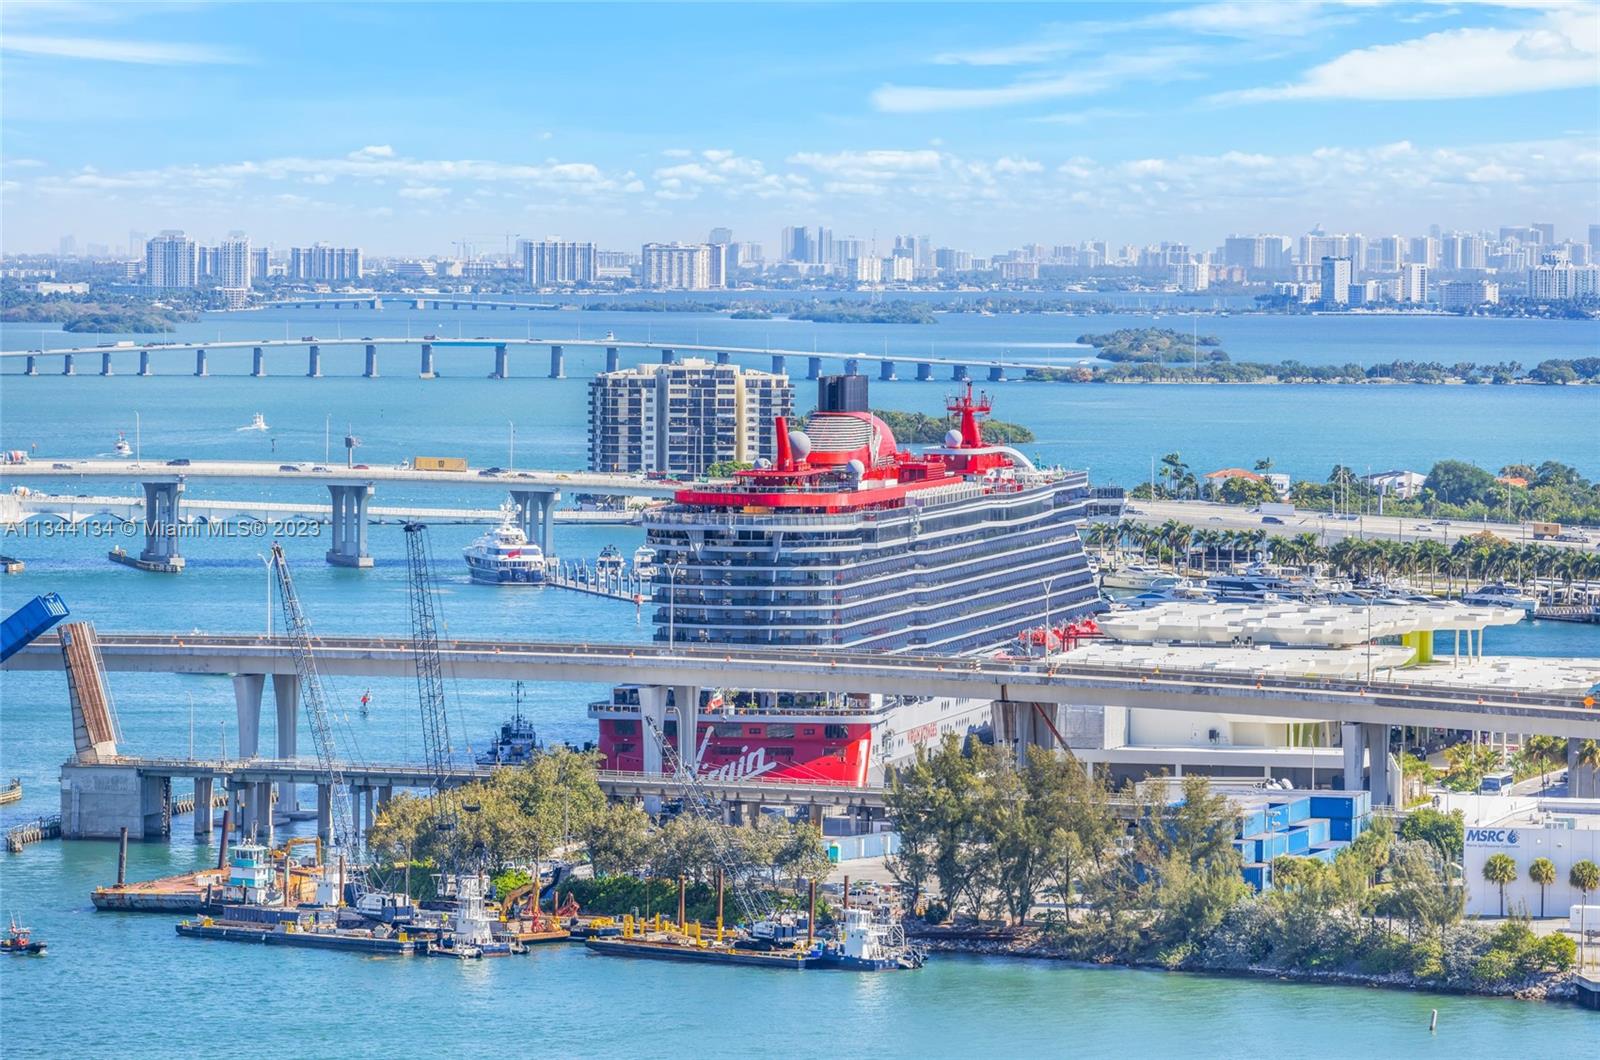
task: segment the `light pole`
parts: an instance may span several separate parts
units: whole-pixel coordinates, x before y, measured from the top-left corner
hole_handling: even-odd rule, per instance
[[[508,421],[509,431],[508,456],[508,470],[514,470],[515,432],[515,426],[514,421]]]
[[[1044,580],[1045,600],[1045,634],[1044,639],[1045,655],[1049,655],[1049,641],[1053,627],[1052,622],[1052,589],[1054,581],[1058,580],[1063,575],[1057,574]]]
[[[668,603],[669,619],[669,650],[675,650],[675,577],[683,571],[681,562],[667,565],[667,570],[669,582],[669,599]]]
[[[272,590],[272,560],[258,551],[257,556],[263,562],[266,580],[265,585],[265,627],[267,636],[271,637],[273,633]]]

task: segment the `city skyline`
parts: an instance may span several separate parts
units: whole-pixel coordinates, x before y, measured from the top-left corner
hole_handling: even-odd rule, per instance
[[[442,254],[461,241],[488,247],[554,235],[610,247],[702,239],[716,225],[771,248],[786,224],[820,224],[888,249],[896,233],[931,232],[939,243],[989,252],[1034,241],[1094,239],[1136,243],[1175,238],[1211,247],[1233,232],[1367,231],[1413,233],[1426,224],[1470,231],[1544,220],[1576,240],[1600,217],[1596,115],[1600,97],[1600,17],[1590,5],[1508,2],[1473,4],[1180,4],[987,7],[633,8],[624,19],[577,7],[461,6],[264,7],[248,5],[7,5],[3,15],[6,253],[55,250],[62,235],[115,246],[129,230],[183,229],[204,240],[247,229],[285,246],[323,238],[385,254]],[[691,82],[663,55],[699,56]],[[409,62],[418,39],[430,42],[425,63]]]

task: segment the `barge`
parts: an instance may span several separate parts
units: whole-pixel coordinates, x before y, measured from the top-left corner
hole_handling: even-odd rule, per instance
[[[659,938],[592,938],[585,940],[585,946],[593,952],[608,956],[731,965],[739,965],[786,970],[800,970],[817,965],[820,959],[813,951],[785,950],[761,951],[699,943],[693,939]]]
[[[185,937],[251,943],[325,949],[393,956],[412,956],[419,952],[419,942],[402,931],[389,935],[382,928],[364,929],[343,929],[319,927],[313,918],[302,918],[270,924],[215,920],[204,917],[196,921],[185,920],[174,926],[178,935]]]

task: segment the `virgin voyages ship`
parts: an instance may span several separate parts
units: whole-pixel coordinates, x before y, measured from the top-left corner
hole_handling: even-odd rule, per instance
[[[993,652],[1042,627],[1078,621],[1101,608],[1078,534],[1089,492],[1084,472],[1039,469],[1013,447],[985,443],[979,422],[992,406],[969,386],[947,406],[960,420],[941,445],[915,454],[899,447],[888,425],[868,411],[866,377],[851,374],[821,379],[818,408],[803,432],[778,419],[775,462],[736,473],[733,481],[680,490],[671,505],[645,516],[648,545],[655,550],[655,640],[693,646],[713,644],[962,655]],[[944,733],[962,734],[989,724],[991,703],[981,700],[751,691],[707,690],[696,740],[702,773],[865,784]],[[637,689],[622,686],[593,707],[607,768],[638,771],[644,767]],[[675,738],[675,722],[667,721],[665,736]]]

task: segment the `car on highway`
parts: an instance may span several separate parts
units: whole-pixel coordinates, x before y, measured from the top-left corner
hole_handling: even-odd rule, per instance
[[[167,461],[167,466],[190,466],[192,462],[189,458],[176,458]]]
[[[1284,520],[1280,517],[1268,515],[1263,517],[1261,521],[1263,524],[1280,525],[1284,525]]]
[[[363,463],[361,464],[354,464],[352,467],[353,470],[369,470],[371,466]]]
[[[295,464],[280,464],[278,468],[279,472],[296,472],[301,470],[300,466]]]
[[[497,476],[504,473],[504,469],[497,467],[490,467],[479,471],[479,476],[490,477]]]
[[[52,470],[70,470],[72,467],[71,463],[57,462],[52,464]]]
[[[330,472],[330,468],[323,465],[316,465],[311,470],[315,472]]]

